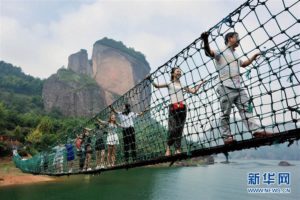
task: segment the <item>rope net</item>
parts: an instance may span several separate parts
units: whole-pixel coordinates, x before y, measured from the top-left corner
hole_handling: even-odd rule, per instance
[[[43,152],[28,160],[22,160],[16,153],[14,159],[17,166],[25,172],[46,174],[73,173],[80,173],[86,171],[98,172],[105,169],[126,168],[137,163],[149,164],[152,159],[158,162],[166,162],[175,155],[196,156],[193,152],[229,146],[244,141],[256,141],[278,135],[288,137],[288,130],[299,130],[300,102],[300,33],[300,22],[299,18],[300,0],[269,1],[251,0],[243,4],[208,31],[208,44],[214,53],[213,57],[206,55],[204,48],[203,36],[198,38],[141,82],[113,103],[87,122],[84,127],[92,129],[77,128],[73,133],[67,133],[63,141],[48,152]],[[229,55],[224,40],[230,32],[238,33],[239,45],[234,52]],[[181,77],[178,82],[170,82],[171,77],[181,72]],[[258,58],[252,59],[253,55],[258,52],[262,52]],[[240,67],[246,61],[250,62],[246,68]],[[116,124],[110,121],[114,121],[111,113],[115,113]],[[174,68],[178,68],[180,72],[171,73]],[[233,85],[228,87],[228,81],[232,81]],[[226,62],[221,67],[220,59]],[[209,151],[209,154],[218,152]]]

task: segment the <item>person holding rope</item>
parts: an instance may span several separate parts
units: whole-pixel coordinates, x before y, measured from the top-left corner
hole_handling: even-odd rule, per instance
[[[99,119],[96,120],[101,124],[106,126],[107,130],[107,143],[108,147],[107,160],[109,165],[113,167],[115,166],[116,156],[116,145],[119,145],[119,140],[117,132],[117,128],[120,127],[121,127],[116,121],[116,116],[113,114],[111,114],[108,121],[103,121]]]
[[[95,169],[101,169],[105,168],[105,150],[104,135],[107,135],[107,132],[102,129],[102,127],[100,127],[99,123],[96,122],[95,125],[95,134],[96,140],[95,144],[96,158],[96,163],[97,165]]]
[[[127,103],[124,106],[124,110],[123,112],[117,111],[111,106],[110,107],[113,112],[118,115],[121,125],[123,128],[122,133],[123,133],[124,153],[125,158],[125,162],[128,163],[129,159],[129,151],[131,151],[131,154],[133,161],[136,161],[137,157],[136,152],[136,141],[135,137],[134,120],[136,118],[139,116],[143,115],[147,110],[143,111],[145,112],[136,113],[131,111],[131,105]]]
[[[221,131],[224,142],[224,144],[230,144],[236,141],[230,131],[229,119],[233,103],[237,107],[245,125],[251,132],[256,129],[257,131],[253,133],[253,137],[261,137],[270,136],[271,133],[261,130],[257,130],[261,127],[255,122],[250,107],[250,100],[245,90],[241,87],[241,83],[240,68],[244,68],[251,64],[255,60],[259,57],[261,53],[255,53],[250,59],[243,61],[239,59],[239,55],[235,52],[237,47],[239,46],[239,36],[237,32],[230,32],[225,35],[225,48],[217,51],[210,48],[208,40],[209,35],[208,31],[201,34],[201,39],[203,40],[205,53],[208,57],[214,58],[216,62],[216,70],[219,74],[220,84],[217,89],[217,92],[219,96],[221,111]]]
[[[66,145],[65,143],[65,147],[67,156],[67,161],[68,173],[72,173],[73,171],[73,163],[75,158],[74,147],[73,142],[75,141],[70,138],[68,138],[67,143]]]
[[[91,165],[92,154],[93,152],[92,147],[92,143],[91,145],[92,141],[91,138],[90,131],[92,131],[92,129],[85,127],[84,129],[83,140],[85,156],[84,166],[83,170],[86,171],[90,171],[92,170]]]
[[[173,144],[175,148],[175,154],[181,154],[181,139],[187,114],[187,110],[185,101],[184,96],[184,92],[195,94],[197,93],[201,86],[205,81],[203,81],[198,85],[195,88],[183,87],[180,81],[180,77],[182,76],[182,72],[179,67],[175,67],[171,69],[171,79],[169,83],[164,84],[160,84],[154,83],[150,76],[147,77],[155,88],[167,88],[170,97],[171,103],[169,106],[169,112],[168,125],[169,131],[165,156],[170,156],[171,152],[170,148]]]
[[[82,132],[79,136],[78,134],[75,140],[76,152],[76,154],[78,158],[79,166],[78,164],[79,168],[79,171],[82,171],[84,166],[85,157],[84,155],[83,140],[83,135]]]

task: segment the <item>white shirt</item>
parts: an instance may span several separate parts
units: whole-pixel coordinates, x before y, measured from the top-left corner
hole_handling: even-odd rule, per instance
[[[241,60],[239,59],[239,55],[230,48],[226,48],[224,49],[219,51],[215,51],[216,69],[219,75],[220,81],[221,79],[223,85],[232,88],[239,88],[241,87],[241,83],[240,70]]]
[[[65,147],[61,146],[57,145],[59,146],[55,146],[53,149],[57,152],[55,152],[55,156],[56,158],[59,157],[63,157],[64,153],[64,151]]]
[[[108,123],[107,132],[108,132],[107,139],[107,144],[110,145],[118,145],[119,143],[119,139],[117,133],[117,125],[112,123]]]
[[[117,145],[119,144],[119,140],[117,132],[118,126],[115,124],[104,121],[105,122],[101,122],[106,125],[107,135],[107,144],[110,145]]]
[[[117,113],[120,120],[121,126],[124,128],[134,127],[134,123],[133,121],[138,115],[137,113],[131,112],[127,115],[126,115],[121,112],[119,112]]]
[[[182,85],[177,83],[172,82],[168,84],[168,90],[170,97],[171,103],[173,104],[179,102],[184,101],[184,98],[183,89]]]

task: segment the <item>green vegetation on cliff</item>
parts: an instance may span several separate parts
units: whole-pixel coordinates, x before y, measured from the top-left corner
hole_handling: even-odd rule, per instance
[[[50,113],[46,113],[43,108],[42,95],[42,89],[44,81],[34,77],[24,74],[20,68],[4,62],[0,60],[0,136],[4,137],[3,141],[0,140],[0,155],[6,155],[10,150],[13,144],[9,141],[12,139],[17,140],[24,145],[23,153],[29,153],[33,154],[38,151],[46,149],[55,143],[58,139],[63,138],[65,134],[71,132],[73,128],[83,123],[87,119],[75,118],[67,118],[62,116],[57,110]],[[85,84],[90,83],[88,79],[85,79],[88,81],[82,82]]]
[[[130,47],[126,47],[121,41],[116,41],[112,39],[110,39],[106,37],[105,37],[102,39],[97,41],[97,42],[93,45],[100,44],[114,48],[119,50],[135,58],[148,66],[149,66],[149,63],[147,62],[144,54],[140,52],[135,50],[135,49]]]
[[[66,82],[74,82],[79,84],[83,86],[98,86],[95,80],[88,76],[89,75],[80,74],[80,75],[76,73],[71,70],[63,68],[61,68],[57,71],[57,75],[59,79],[60,80]]]

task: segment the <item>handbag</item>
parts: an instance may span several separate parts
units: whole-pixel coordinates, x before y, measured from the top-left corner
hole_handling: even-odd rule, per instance
[[[183,101],[179,101],[181,102],[178,102],[171,104],[171,110],[177,110],[185,108],[185,103],[184,105]]]

